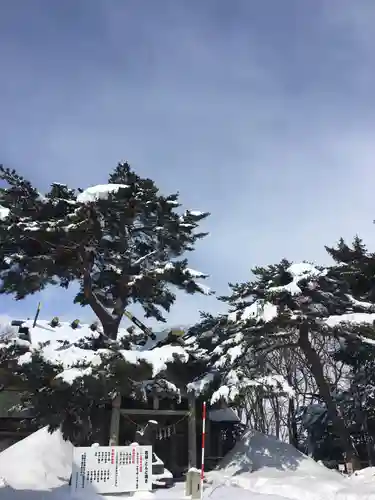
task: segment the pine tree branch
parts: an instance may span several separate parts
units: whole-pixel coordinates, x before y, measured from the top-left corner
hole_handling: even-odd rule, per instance
[[[280,349],[295,349],[299,347],[299,344],[295,342],[290,342],[292,343],[276,343],[270,346],[265,347],[256,349],[257,352],[261,352],[263,354],[267,354]]]
[[[153,224],[155,225],[146,226],[132,227],[130,231],[132,235],[133,234],[137,234],[135,233],[154,231],[158,226],[158,224]]]
[[[159,250],[154,250],[146,255],[141,257],[135,261],[132,265],[132,267],[135,267],[139,265],[145,261],[150,257],[153,255],[157,254]]]
[[[116,315],[120,322],[126,308],[126,305],[123,300],[121,296],[119,296],[116,301],[116,303],[112,313]],[[124,291],[128,283],[129,279],[129,266],[123,270],[121,278],[119,283],[119,287],[120,291]],[[135,262],[130,265],[130,268],[138,266],[144,262],[153,255],[156,255],[160,250],[154,250],[136,260]]]

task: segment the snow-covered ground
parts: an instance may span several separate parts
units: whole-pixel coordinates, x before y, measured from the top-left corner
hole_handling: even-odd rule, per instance
[[[284,499],[301,500],[375,500],[375,468],[369,468],[359,472],[350,478],[343,477],[338,472],[329,470],[296,450],[291,446],[272,437],[249,431],[245,433],[242,439],[220,465],[218,470],[208,473],[203,497],[213,500],[228,500],[234,497],[238,500],[280,500]],[[73,446],[62,439],[60,432],[49,434],[46,429],[42,429],[0,453],[0,500],[67,500],[70,496],[68,483],[70,475]],[[173,488],[166,490],[161,489],[151,493],[138,493],[132,496],[138,499],[172,500],[184,498],[184,483],[177,483]],[[108,500],[114,496],[91,495],[85,495],[85,500]],[[130,495],[116,495],[116,498],[125,498]]]
[[[281,442],[272,437],[249,431],[223,461],[218,470],[208,473],[203,498],[214,500],[278,500],[286,499],[299,500],[375,500],[375,468],[366,469],[349,478],[342,477],[338,472],[329,470],[299,452],[289,445]],[[50,435],[46,429],[42,429],[21,441],[0,454],[0,500],[67,500],[70,496],[68,483],[70,475],[73,445],[63,440],[59,432]],[[184,483],[177,483],[173,488],[166,490],[161,489],[154,492],[140,493],[131,496],[138,499],[175,500],[184,498]],[[85,500],[109,500],[114,496],[85,495]],[[116,498],[129,498],[129,495],[116,495]]]

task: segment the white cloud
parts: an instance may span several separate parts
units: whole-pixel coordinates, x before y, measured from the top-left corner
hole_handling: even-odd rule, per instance
[[[9,52],[0,86],[7,98],[1,105],[6,119],[0,129],[0,142],[6,162],[26,170],[26,174],[42,183],[57,180],[83,186],[103,181],[107,169],[125,157],[144,175],[154,178],[165,191],[181,190],[181,200],[189,207],[213,212],[206,226],[211,234],[191,256],[191,265],[212,275],[209,284],[220,293],[225,293],[227,281],[246,280],[253,265],[271,263],[284,257],[322,261],[327,258],[323,247],[343,236],[350,239],[357,232],[375,248],[374,209],[372,187],[374,182],[375,74],[373,59],[375,8],[373,0],[335,0],[297,8],[295,2],[275,2],[274,9],[282,8],[282,16],[271,19],[264,3],[239,2],[230,10],[227,2],[170,2],[145,10],[141,2],[124,4],[102,1],[98,10],[90,7],[77,25],[58,25],[59,17],[53,7],[43,18],[33,19],[33,10],[23,14],[34,34],[38,50],[32,50],[22,33],[11,41],[0,39]],[[215,299],[197,296],[180,298],[170,317],[171,324],[196,320],[198,309],[216,309]],[[70,296],[48,291],[43,295],[44,314],[83,316],[90,312],[70,306]],[[47,45],[43,37],[53,18],[57,26]],[[29,93],[22,98],[14,82],[27,82]],[[31,316],[35,310],[36,297],[21,306]],[[0,309],[11,305],[6,298]],[[50,55],[59,50],[60,59]]]

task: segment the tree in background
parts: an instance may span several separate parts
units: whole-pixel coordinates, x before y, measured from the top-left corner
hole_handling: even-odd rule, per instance
[[[368,461],[370,466],[374,464],[375,408],[375,345],[365,344],[359,340],[354,340],[349,339],[341,343],[334,355],[334,359],[338,362],[343,362],[347,369],[346,377],[347,383],[346,387],[337,394],[337,396],[342,413],[348,426],[349,426],[352,438],[363,461]],[[365,327],[369,330],[370,336],[373,331],[373,326],[362,327],[357,327],[362,335],[366,334]]]
[[[375,253],[370,252],[367,248],[362,239],[356,236],[350,246],[341,238],[335,247],[330,247],[326,246],[326,250],[336,263],[337,267],[337,271],[341,273],[341,278],[345,280],[353,297],[357,300],[362,301],[368,301],[369,304],[375,304]]]
[[[357,301],[351,294],[347,280],[343,278],[341,268],[333,267],[327,268],[317,267],[307,263],[294,264],[284,260],[278,264],[254,269],[255,280],[241,284],[230,284],[231,296],[220,298],[230,306],[230,314],[217,317],[207,316],[191,331],[197,340],[197,344],[206,350],[209,360],[206,381],[220,379],[219,388],[213,396],[236,400],[240,393],[246,393],[249,387],[259,384],[269,384],[272,379],[279,384],[278,391],[287,393],[283,378],[276,378],[270,369],[269,354],[277,351],[286,352],[296,350],[302,354],[314,379],[320,397],[326,406],[328,414],[347,459],[356,462],[357,455],[344,420],[340,414],[327,377],[324,371],[323,363],[315,345],[323,338],[360,338],[359,333],[354,332],[349,323],[342,322],[346,315],[355,312],[368,313],[371,305]],[[208,336],[211,340],[211,344],[207,345]]]
[[[44,196],[28,181],[14,171],[0,167],[0,179],[7,185],[0,191],[0,294],[9,294],[20,300],[53,284],[66,289],[74,282],[81,286],[74,303],[90,307],[100,322],[101,328],[85,337],[62,343],[59,349],[63,352],[80,349],[85,356],[71,368],[69,378],[63,362],[47,359],[43,345],[37,350],[24,343],[8,343],[1,349],[0,361],[25,389],[24,402],[33,407],[40,421],[55,428],[62,424],[65,436],[77,439],[77,435],[84,435],[86,441],[95,434],[92,406],[100,420],[100,411],[109,401],[109,395],[118,393],[130,395],[146,381],[149,385],[154,377],[152,367],[146,361],[131,363],[126,353],[130,350],[146,349],[148,340],[140,331],[118,338],[119,326],[126,309],[133,304],[141,304],[146,316],[165,322],[163,311],[169,311],[176,298],[174,289],[181,289],[188,293],[209,293],[208,288],[197,281],[208,276],[189,268],[183,254],[194,249],[195,243],[207,234],[199,230],[199,225],[209,214],[196,211],[181,211],[177,193],[163,196],[153,181],[138,176],[127,163],[120,163],[109,177],[108,184],[75,190],[56,182]],[[72,369],[77,376],[71,377]]]

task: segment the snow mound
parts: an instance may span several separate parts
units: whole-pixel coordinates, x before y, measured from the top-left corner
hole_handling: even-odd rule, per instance
[[[222,461],[219,465],[217,470],[207,474],[214,477],[218,474],[227,478],[239,475],[258,471],[266,468],[273,469],[277,471],[302,472],[312,475],[322,475],[322,473],[335,474],[319,464],[296,449],[291,445],[280,441],[272,436],[268,436],[253,430],[247,430],[232,450]]]
[[[53,488],[57,488],[68,483],[70,478],[73,452],[73,446],[69,441],[65,441],[62,436],[60,430],[50,434],[46,427],[39,430],[0,453],[0,479],[5,485],[15,489],[47,490]]]
[[[368,467],[355,472],[354,473],[351,477],[350,475],[350,480],[353,481],[370,482],[374,484],[375,482],[375,467]]]
[[[212,491],[222,491],[223,499],[230,491],[233,493],[246,491],[249,498],[279,499],[284,498],[296,500],[354,500],[361,498],[361,494],[355,493],[355,489],[348,487],[352,484],[336,471],[330,470],[301,453],[291,445],[281,442],[274,437],[264,435],[258,432],[249,430],[242,437],[231,452],[223,459],[217,470],[207,473],[207,480],[211,485]],[[370,494],[366,500],[374,500]]]

